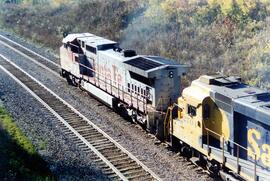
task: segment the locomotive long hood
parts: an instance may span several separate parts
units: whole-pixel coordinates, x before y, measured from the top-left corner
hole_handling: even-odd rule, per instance
[[[126,69],[130,71],[140,75],[147,78],[154,79],[158,79],[165,76],[168,70],[176,70],[177,72],[178,73],[174,76],[179,76],[183,75],[188,72],[189,66],[185,65],[180,65],[167,60],[167,59],[161,57],[157,57],[151,56],[152,57],[142,56],[138,56],[123,62]]]

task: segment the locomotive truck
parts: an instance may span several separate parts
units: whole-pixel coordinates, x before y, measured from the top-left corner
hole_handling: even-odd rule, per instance
[[[71,84],[82,88],[107,105],[122,114],[128,115],[134,122],[138,122],[150,132],[156,135],[159,139],[167,141],[174,147],[179,148],[181,152],[190,158],[204,164],[212,174],[217,174],[227,180],[236,180],[240,179],[261,181],[262,180],[270,180],[270,92],[252,87],[242,83],[239,77],[216,75],[204,75],[193,81],[191,85],[182,91],[181,77],[187,73],[189,66],[178,64],[173,61],[159,56],[139,55],[133,50],[125,50],[119,47],[119,43],[88,33],[68,34],[64,39],[60,51],[61,74]]]

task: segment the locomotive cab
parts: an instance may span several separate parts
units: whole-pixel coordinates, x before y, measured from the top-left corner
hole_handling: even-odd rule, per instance
[[[75,38],[74,39],[75,35],[69,35],[63,39],[62,45],[60,48],[60,64],[62,68],[62,70],[61,74],[68,79],[69,82],[74,81],[76,76],[70,76],[73,75],[77,75],[77,72],[79,72],[83,75],[91,74],[90,73],[86,68],[81,65],[83,65],[87,66],[87,64],[85,56],[83,52],[83,49],[82,44],[85,44],[79,40]],[[81,64],[80,66],[78,65]]]
[[[211,100],[207,94],[203,93],[199,93],[197,89],[193,87],[185,88],[182,95],[178,100],[177,109],[178,117],[172,121],[173,126],[172,127],[173,136],[192,146],[194,148],[200,149],[202,147],[204,139],[203,134],[204,136],[203,129],[204,125],[211,119],[212,106],[210,106]]]
[[[205,84],[205,79],[207,79],[207,76],[203,76],[199,79],[192,82],[191,86],[183,90],[182,96],[178,100],[178,118],[173,120],[173,135],[186,143],[190,144],[194,148],[198,150],[202,150],[206,144],[218,148],[222,148],[222,143],[227,141],[230,137],[230,133],[228,117],[224,111],[217,104],[211,94],[208,84]],[[229,145],[225,144],[226,150],[229,151]]]
[[[222,125],[222,120],[218,119],[218,117],[222,117],[221,112],[217,107],[217,106],[209,96],[204,96],[206,97],[202,97],[202,100],[190,101],[190,97],[186,98],[181,97],[178,101],[178,117],[175,121],[174,131],[181,131],[183,135],[185,131],[187,136],[188,142],[192,142],[194,147],[201,147],[205,144],[207,144],[207,136],[209,136],[208,140],[210,145],[217,147],[221,147],[222,135],[228,140],[226,133],[221,128],[226,126]],[[183,130],[180,129],[178,130],[179,124]]]

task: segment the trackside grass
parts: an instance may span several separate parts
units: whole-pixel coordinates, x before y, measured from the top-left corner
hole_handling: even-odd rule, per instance
[[[31,142],[23,133],[16,124],[10,116],[8,112],[2,107],[0,107],[0,168],[0,180],[42,180],[40,181],[47,180],[56,180],[56,179],[47,167],[46,163],[37,153],[34,146]]]

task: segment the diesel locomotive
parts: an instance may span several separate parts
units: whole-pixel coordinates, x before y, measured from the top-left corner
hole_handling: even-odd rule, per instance
[[[228,180],[236,180],[234,176],[229,175],[227,171],[233,172],[237,175],[247,180],[269,180],[270,178],[270,120],[270,93],[266,91],[243,84],[239,77],[213,76],[207,76],[205,75],[192,82],[191,86],[184,89],[182,95],[174,105],[169,107],[165,121],[166,135],[171,137],[172,143],[176,145],[184,151],[189,152],[191,157],[197,157],[200,161],[205,163],[209,170],[214,173],[218,173]],[[173,109],[177,110],[178,114],[176,118],[172,118]]]
[[[78,85],[102,101],[110,107],[127,114],[131,117],[133,121],[139,122],[152,132],[157,132],[158,137],[162,137],[163,131],[163,119],[161,115],[171,103],[175,102],[180,95],[181,84],[180,77],[187,72],[188,66],[184,65],[180,65],[162,57],[137,55],[134,50],[124,50],[120,48],[118,43],[89,33],[81,34],[70,34],[63,39],[63,44],[60,49],[60,62],[62,70],[61,74],[67,78],[68,82],[74,85]]]
[[[107,105],[122,114],[128,115],[134,122],[138,122],[160,139],[166,141],[192,159],[204,164],[212,174],[218,174],[227,180],[270,180],[270,93],[244,84],[239,77],[230,77],[218,75],[209,76],[205,75],[193,81],[191,85],[182,91],[181,77],[186,74],[189,69],[188,65],[181,65],[170,60],[159,56],[137,55],[134,50],[123,50],[118,43],[89,33],[68,34],[63,40],[60,50],[61,75],[71,84],[82,88]]]

